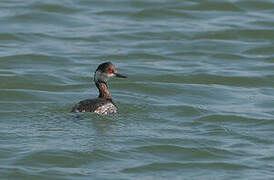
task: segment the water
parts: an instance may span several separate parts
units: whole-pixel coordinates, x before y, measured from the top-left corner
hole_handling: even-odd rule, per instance
[[[114,1],[96,1],[74,0],[58,1],[12,0],[14,1],[0,1],[0,179],[24,180],[39,179],[146,179],[273,179],[274,156],[273,152],[274,144],[274,50],[273,46],[274,40],[274,2],[269,0],[252,1],[248,0],[223,0],[153,1],[122,0]],[[83,99],[97,97],[97,90],[92,81],[92,76],[99,63],[112,60],[121,73],[128,75],[129,79],[115,79],[109,84],[113,98],[119,107],[120,113],[113,116],[100,116],[88,113],[84,113],[79,117],[69,112],[74,104]]]

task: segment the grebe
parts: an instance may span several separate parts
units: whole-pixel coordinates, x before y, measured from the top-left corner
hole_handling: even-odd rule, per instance
[[[114,65],[110,62],[106,62],[101,64],[100,64],[96,70],[94,76],[94,81],[99,91],[99,94],[98,98],[94,99],[88,99],[81,101],[77,104],[76,104],[72,110],[72,112],[93,112],[95,113],[104,115],[113,113],[117,113],[117,107],[115,103],[113,102],[112,98],[108,89],[107,82],[111,77],[127,78],[126,76],[119,74],[117,70]]]

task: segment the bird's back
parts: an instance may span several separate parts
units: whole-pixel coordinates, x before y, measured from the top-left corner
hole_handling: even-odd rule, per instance
[[[72,112],[94,112],[98,114],[106,114],[117,113],[117,108],[116,106],[111,99],[99,98],[95,99],[88,99],[81,101],[77,104],[75,106],[72,110]]]

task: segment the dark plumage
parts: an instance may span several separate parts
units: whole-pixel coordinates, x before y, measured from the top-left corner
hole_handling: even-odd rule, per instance
[[[109,91],[108,92],[107,82],[111,77],[115,77],[126,78],[126,76],[120,75],[114,65],[110,62],[106,62],[99,65],[94,75],[94,81],[99,91],[99,95],[97,99],[88,99],[81,101],[77,104],[76,104],[72,110],[72,112],[94,112],[98,114],[106,114],[117,113],[117,107],[113,101]]]

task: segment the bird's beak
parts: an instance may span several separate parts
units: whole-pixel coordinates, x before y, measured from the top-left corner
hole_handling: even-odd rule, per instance
[[[127,78],[127,76],[125,76],[119,73],[114,73],[116,77],[123,78]]]

